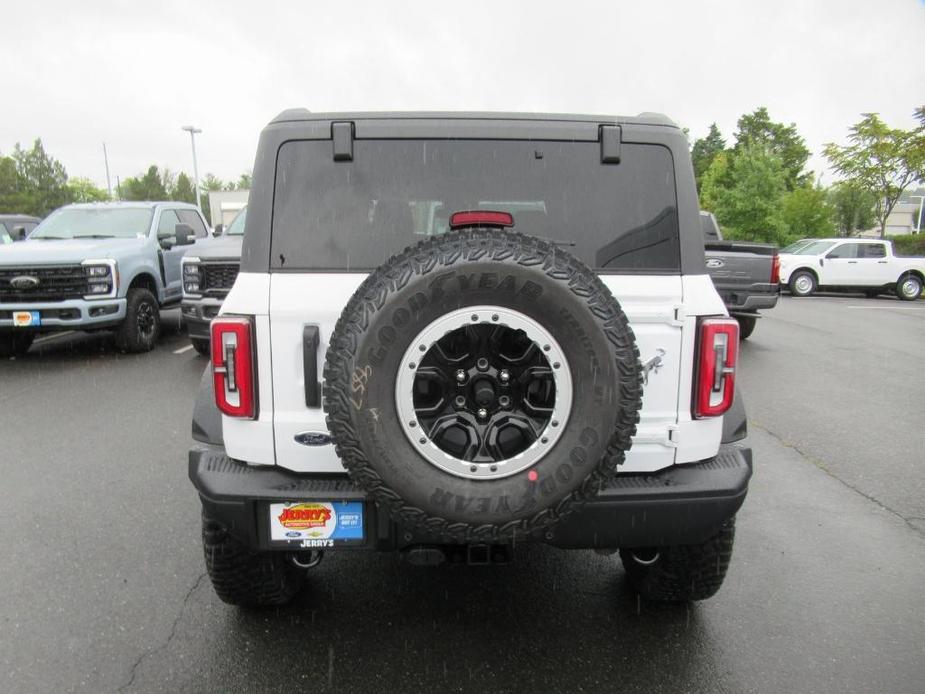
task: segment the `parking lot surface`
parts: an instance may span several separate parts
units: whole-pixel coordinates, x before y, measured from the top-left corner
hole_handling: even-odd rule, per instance
[[[149,355],[118,355],[106,335],[68,335],[41,340],[24,359],[0,363],[0,586],[0,691],[186,691],[737,692],[920,692],[925,678],[925,480],[921,407],[925,384],[925,305],[846,297],[783,298],[742,347],[740,379],[747,403],[757,467],[748,498],[739,516],[735,554],[726,584],[715,598],[695,605],[666,607],[642,603],[626,585],[618,558],[520,545],[509,567],[407,567],[392,556],[361,553],[330,554],[312,574],[307,589],[286,609],[245,612],[218,601],[204,572],[199,535],[199,504],[185,474],[192,402],[205,361],[189,349],[174,312],[164,313],[168,328],[157,350]]]

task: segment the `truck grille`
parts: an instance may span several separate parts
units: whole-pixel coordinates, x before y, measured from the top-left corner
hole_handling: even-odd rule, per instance
[[[201,289],[203,293],[212,296],[225,296],[233,286],[239,271],[240,263],[203,263],[201,267],[202,273],[202,280]]]
[[[84,268],[80,265],[59,265],[55,266],[31,266],[16,268],[0,268],[0,302],[41,301],[45,302],[79,298],[89,293],[87,280]],[[18,277],[30,277],[39,281],[34,286],[22,287],[13,287],[10,282]]]

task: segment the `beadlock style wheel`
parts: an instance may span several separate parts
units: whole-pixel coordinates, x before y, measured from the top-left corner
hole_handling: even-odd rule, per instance
[[[565,428],[571,410],[572,380],[569,366],[561,347],[543,325],[519,312],[494,305],[463,308],[436,320],[415,337],[404,356],[396,384],[396,404],[404,432],[416,450],[431,464],[458,477],[481,479],[508,477],[534,465],[556,444]]]

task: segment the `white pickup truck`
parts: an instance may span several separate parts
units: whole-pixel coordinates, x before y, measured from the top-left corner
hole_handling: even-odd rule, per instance
[[[925,258],[896,256],[891,241],[860,239],[829,239],[815,241],[799,248],[792,253],[781,253],[780,282],[795,296],[809,296],[819,289],[849,289],[861,291],[872,297],[884,292],[894,292],[900,300],[914,301],[920,297],[925,281]]]

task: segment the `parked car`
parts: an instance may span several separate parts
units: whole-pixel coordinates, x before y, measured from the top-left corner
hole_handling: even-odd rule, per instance
[[[138,352],[152,350],[160,331],[160,308],[179,304],[181,297],[180,259],[188,246],[208,237],[204,219],[196,206],[174,202],[119,202],[69,205],[54,211],[23,242],[0,246],[0,357],[25,354],[37,334],[63,330],[114,330],[118,346],[125,351]]]
[[[792,295],[801,297],[811,295],[819,289],[836,290],[859,290],[872,297],[885,292],[892,292],[902,300],[911,301],[919,298],[925,283],[925,258],[897,256],[891,241],[867,239],[827,239],[813,242],[791,253],[781,256],[780,280],[782,285],[788,286]]]
[[[234,284],[240,265],[241,249],[246,217],[246,205],[235,217],[219,238],[211,243],[195,250],[193,255],[189,250],[182,260],[183,298],[181,309],[192,345],[199,354],[206,356],[210,351],[210,321],[217,316],[223,301]]]
[[[630,582],[648,600],[704,600],[720,588],[732,556],[735,514],[745,499],[751,471],[744,410],[734,397],[739,325],[728,314],[705,269],[696,190],[686,136],[670,119],[650,113],[634,118],[489,114],[320,114],[296,109],[279,115],[260,135],[239,275],[211,326],[212,364],[203,375],[193,417],[189,475],[201,499],[204,560],[218,597],[237,605],[282,604],[292,599],[324,552],[367,550],[398,552],[412,564],[501,562],[523,541],[620,554]]]
[[[773,308],[777,303],[780,294],[779,283],[780,260],[776,246],[758,243],[723,240],[722,233],[713,214],[701,210],[701,221],[705,242],[706,269],[729,312],[739,322],[741,339],[747,339],[752,333],[760,316],[758,311]]]
[[[40,218],[28,215],[6,214],[0,214],[0,245],[14,242],[24,240],[41,221]]]

